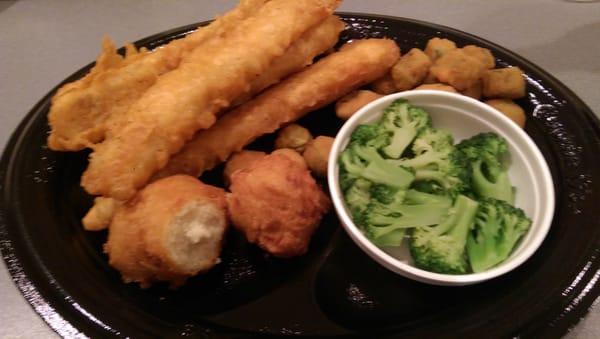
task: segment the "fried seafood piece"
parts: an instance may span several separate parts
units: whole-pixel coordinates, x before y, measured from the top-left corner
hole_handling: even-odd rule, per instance
[[[182,173],[198,176],[203,172],[226,160],[233,153],[239,151],[245,146],[264,134],[272,133],[285,124],[296,120],[311,112],[332,102],[346,94],[385,75],[399,57],[399,49],[392,40],[382,39],[369,39],[355,41],[342,47],[339,51],[331,54],[300,72],[295,74],[241,106],[227,113],[211,128],[198,132],[191,141],[187,143],[181,152],[172,157],[166,167],[156,174],[156,178]]]
[[[340,32],[344,29],[345,25],[343,21],[337,16],[331,16],[322,23],[312,28],[305,33],[286,50],[285,54],[275,59],[271,66],[252,83],[249,93],[237,99],[234,104],[239,104],[247,101],[255,95],[270,86],[280,81],[287,76],[301,70],[312,63],[314,58],[318,55],[332,48],[338,41]]]
[[[142,287],[147,287],[154,282],[168,281],[172,287],[178,287],[189,277],[208,270],[218,263],[224,234],[227,227],[225,192],[219,188],[204,184],[195,178],[189,176],[179,175],[157,181],[144,188],[131,200],[118,210],[112,221],[104,250],[109,258],[109,264],[120,272],[125,283],[136,282]]]
[[[208,26],[202,27],[182,39],[175,40],[153,52],[142,49],[138,51],[130,44],[125,45],[127,52],[124,58],[118,54],[114,45],[108,38],[103,39],[102,52],[96,62],[96,66],[83,78],[60,88],[52,99],[52,104],[48,116],[51,132],[48,138],[48,145],[52,150],[69,151],[77,151],[101,141],[110,126],[117,126],[131,105],[135,102],[154,84],[160,76],[178,67],[183,57],[195,48],[211,38],[229,31],[241,21],[254,15],[267,0],[241,0],[240,4],[234,9],[217,19]]]
[[[227,196],[228,211],[233,225],[244,234],[249,242],[254,243],[266,251],[278,257],[292,257],[304,254],[307,250],[312,235],[318,226],[323,216],[331,207],[331,203],[326,195],[312,177],[306,167],[281,154],[271,154],[257,161],[248,168],[235,172],[231,179],[230,192]]]
[[[350,93],[341,98],[336,102],[335,109],[337,117],[343,120],[347,120],[359,110],[366,105],[371,102],[382,97],[382,95],[372,91],[366,90],[358,90]]]
[[[171,155],[179,151],[196,131],[210,127],[215,123],[217,114],[234,100],[248,91],[252,82],[267,69],[276,57],[283,55],[286,49],[307,30],[326,19],[338,4],[338,0],[271,0],[259,9],[255,16],[241,22],[227,36],[210,40],[192,51],[181,63],[178,68],[161,76],[130,108],[127,113],[127,123],[112,136],[94,148],[89,160],[89,165],[82,178],[82,185],[88,193],[125,200],[131,198],[139,188],[143,187],[154,173],[165,166]]]
[[[232,155],[226,163],[223,172],[223,176],[225,184],[229,185],[232,174],[239,170],[246,168],[253,164],[256,161],[261,159],[267,155],[265,152],[256,151],[248,150],[243,150]]]
[[[111,198],[99,197],[94,198],[94,205],[87,213],[84,217],[82,221],[83,226],[85,230],[90,231],[99,231],[107,228],[111,222],[113,217],[117,210],[122,204],[122,202]]]

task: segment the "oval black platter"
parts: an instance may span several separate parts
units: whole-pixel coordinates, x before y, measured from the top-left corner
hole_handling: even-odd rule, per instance
[[[348,336],[359,335],[401,337],[560,337],[581,318],[599,294],[600,211],[597,207],[600,192],[600,123],[590,110],[565,86],[538,67],[501,47],[466,33],[445,27],[403,18],[348,13],[341,15],[348,24],[340,42],[365,37],[387,37],[395,39],[404,52],[413,47],[422,47],[430,37],[448,37],[460,45],[473,44],[492,49],[499,65],[518,65],[526,73],[528,96],[518,102],[528,111],[527,132],[539,147],[550,165],[557,192],[556,214],[549,235],[533,257],[513,272],[492,281],[469,287],[434,287],[410,281],[380,267],[357,248],[340,227],[333,213],[327,217],[314,237],[308,255],[292,260],[274,259],[246,242],[234,231],[229,232],[221,264],[207,274],[190,280],[183,288],[172,292],[162,285],[145,290],[121,282],[118,273],[110,268],[100,248],[107,234],[84,232],[79,221],[92,202],[79,186],[79,178],[85,168],[87,153],[60,153],[49,151],[45,145],[48,130],[46,116],[54,89],[36,105],[13,134],[0,163],[0,248],[13,279],[27,300],[49,325],[62,336],[178,337],[231,337],[295,335],[308,336]],[[300,121],[315,134],[334,135],[341,125],[329,107]],[[185,35],[199,25],[193,24],[140,40],[136,45],[152,48]],[[219,168],[201,177],[206,183],[221,184]],[[258,149],[270,149],[273,136],[265,136],[250,147]],[[84,75],[92,65],[88,65],[64,81],[70,82]]]

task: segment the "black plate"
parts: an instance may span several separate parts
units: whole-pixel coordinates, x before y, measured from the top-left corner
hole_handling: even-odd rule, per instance
[[[141,337],[209,336],[231,336],[261,334],[288,334],[329,336],[351,334],[370,334],[418,337],[558,337],[581,318],[598,294],[600,222],[600,123],[590,110],[566,87],[535,65],[492,43],[453,29],[407,19],[357,14],[344,14],[348,27],[341,40],[369,37],[393,37],[405,52],[412,47],[422,47],[429,38],[436,36],[451,38],[460,45],[474,44],[491,49],[501,65],[519,65],[527,74],[528,96],[520,101],[528,113],[527,132],[537,144],[550,165],[557,192],[556,214],[548,237],[533,257],[515,271],[492,281],[469,287],[435,287],[410,281],[385,270],[360,251],[341,229],[334,215],[328,216],[315,236],[308,255],[292,260],[276,260],[247,244],[234,232],[230,232],[221,264],[207,274],[190,280],[186,286],[173,292],[160,285],[147,290],[121,283],[118,273],[108,266],[101,249],[106,233],[84,232],[79,221],[92,201],[79,187],[79,178],[86,165],[86,153],[57,153],[46,149],[47,122],[46,117],[53,90],[34,107],[15,132],[6,149],[0,165],[1,204],[0,215],[0,237],[2,254],[15,281],[25,297],[50,326],[61,335],[72,336],[82,332],[93,337],[111,335]],[[341,124],[328,108],[301,121],[316,134],[334,135]],[[156,35],[138,42],[138,46],[154,47],[183,36],[195,28],[195,24]],[[270,147],[273,137],[265,137],[252,146],[258,148]],[[219,183],[218,169],[202,177],[208,182]],[[64,81],[69,82],[79,78],[90,69],[90,64]]]

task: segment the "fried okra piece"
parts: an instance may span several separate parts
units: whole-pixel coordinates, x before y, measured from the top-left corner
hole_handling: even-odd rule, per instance
[[[441,82],[449,84],[457,90],[462,91],[475,84],[481,77],[485,69],[482,63],[477,59],[467,54],[462,49],[456,49],[447,52],[441,57],[435,61],[430,70],[433,75]]]
[[[307,143],[311,141],[313,138],[310,132],[305,128],[297,124],[290,124],[279,131],[278,135],[275,141],[275,149],[286,148],[290,148],[295,150],[299,152],[303,151]]]
[[[526,118],[523,108],[511,100],[509,99],[492,99],[484,102],[493,107],[504,114],[522,128],[525,126]]]
[[[417,90],[436,90],[450,92],[454,93],[458,93],[456,89],[455,89],[451,86],[445,84],[439,83],[435,83],[431,84],[424,84],[419,86],[414,89]]]
[[[334,138],[326,136],[319,136],[308,144],[303,154],[303,156],[310,170],[317,176],[322,177],[326,177],[327,173],[328,160],[330,151],[334,142]]]
[[[393,80],[391,74],[388,73],[383,77],[376,80],[372,83],[371,82],[370,88],[375,92],[382,95],[386,95],[394,93],[398,91],[398,90],[395,85]]]
[[[408,53],[401,57],[399,61],[392,67],[391,76],[398,91],[402,91],[411,89],[421,84],[428,73],[431,64],[431,60],[424,52],[417,48],[413,48]]]
[[[509,68],[504,68],[488,70],[483,74],[483,95],[488,98],[498,98],[517,99],[525,96],[525,82],[521,68],[515,67],[507,67]]]
[[[340,99],[336,103],[335,108],[336,114],[340,119],[347,120],[356,112],[367,104],[381,97],[381,95],[372,91],[366,90],[358,90],[350,93]]]
[[[431,39],[427,42],[424,53],[428,55],[433,62],[442,56],[447,52],[458,48],[452,40],[441,38],[436,37]]]
[[[477,81],[472,85],[461,92],[462,95],[468,96],[475,99],[480,100],[482,96],[482,80],[480,79]]]
[[[424,77],[423,84],[432,84],[439,83],[439,81],[435,75],[433,75],[429,70],[428,73],[426,77],[425,78]]]
[[[483,65],[485,69],[493,69],[495,66],[495,59],[490,50],[485,48],[480,47],[473,45],[468,45],[461,48],[466,54],[475,58],[479,60]]]

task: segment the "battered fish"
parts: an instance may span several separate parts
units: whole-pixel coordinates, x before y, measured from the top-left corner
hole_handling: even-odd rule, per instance
[[[83,78],[60,88],[52,100],[52,105],[48,116],[51,129],[47,144],[52,150],[75,151],[90,147],[103,139],[109,125],[118,126],[120,120],[134,102],[138,100],[157,80],[162,75],[176,68],[184,56],[209,39],[223,34],[239,24],[243,20],[254,15],[268,0],[242,0],[238,6],[206,27],[202,27],[185,38],[174,41],[152,53],[144,49],[137,51],[134,46],[128,43],[126,58],[121,57],[117,52],[114,45],[109,39],[105,38],[102,52],[93,69]],[[118,121],[110,123],[106,120],[112,117]]]
[[[282,55],[288,47],[306,31],[329,16],[338,4],[338,0],[272,0],[260,8],[255,16],[239,23],[234,32],[221,39],[214,39],[193,50],[178,68],[162,76],[127,112],[128,123],[112,137],[95,147],[90,159],[88,168],[82,178],[82,185],[89,194],[106,196],[124,200],[131,198],[140,187],[144,186],[155,172],[165,166],[170,156],[179,151],[197,130],[207,128],[214,124],[218,112],[249,90],[251,82],[267,69],[275,58]]]
[[[204,184],[192,177],[180,175],[171,177],[152,183],[139,192],[136,197],[120,208],[116,214],[109,230],[108,239],[104,247],[109,259],[109,264],[121,272],[124,282],[137,282],[143,287],[148,287],[152,282],[163,281],[170,282],[172,287],[178,287],[189,277],[212,268],[218,261],[220,255],[222,242],[227,225],[225,193],[222,189]]]
[[[307,251],[311,236],[320,223],[321,219],[331,206],[329,199],[312,177],[304,164],[297,162],[282,154],[271,154],[253,163],[247,168],[239,170],[232,174],[230,187],[231,193],[227,195],[228,212],[235,228],[244,233],[249,242],[255,243],[266,251],[278,257],[292,257],[304,254]]]
[[[186,144],[182,151],[171,158],[166,167],[156,174],[156,178],[183,173],[196,176],[224,161],[233,153],[237,152],[260,136],[275,131],[284,124],[297,120],[306,114],[330,103],[357,88],[383,76],[399,58],[399,49],[392,40],[380,39],[359,40],[344,46],[337,52],[329,55],[301,72],[290,77],[279,84],[267,90],[257,97],[223,116],[213,127],[198,132],[191,141]]]

